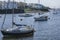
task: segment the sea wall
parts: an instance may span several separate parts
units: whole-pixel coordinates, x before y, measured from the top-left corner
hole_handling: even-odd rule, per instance
[[[24,13],[24,10],[22,9],[14,9],[14,12],[13,9],[0,9],[0,14],[12,14],[13,12],[16,13]]]

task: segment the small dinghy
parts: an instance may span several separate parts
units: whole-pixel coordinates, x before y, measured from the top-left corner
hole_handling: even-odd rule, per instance
[[[5,35],[20,35],[32,33],[34,32],[34,29],[29,26],[18,26],[20,27],[15,27],[7,29],[1,30],[2,34]]]
[[[22,14],[24,15],[19,15],[19,17],[30,17],[34,15],[26,14]]]

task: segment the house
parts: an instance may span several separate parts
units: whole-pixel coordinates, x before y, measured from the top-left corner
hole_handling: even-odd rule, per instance
[[[24,13],[24,9],[19,9],[18,7],[18,3],[14,1],[15,2],[9,1],[10,2],[3,1],[2,4],[0,11],[1,14],[7,13],[10,14],[14,12],[15,13]],[[14,9],[14,10],[13,11],[13,9]]]
[[[18,7],[17,2],[11,2],[13,1],[7,2],[3,1],[2,4],[2,9],[13,9],[13,8],[17,9]]]
[[[43,5],[39,4],[38,4],[31,3],[27,5],[31,8],[37,9],[40,9],[44,7]]]
[[[28,3],[20,2],[18,4],[18,8],[25,8],[27,4]]]

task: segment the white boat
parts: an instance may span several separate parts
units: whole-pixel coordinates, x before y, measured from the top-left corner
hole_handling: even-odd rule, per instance
[[[57,12],[53,12],[53,14],[57,14]]]
[[[57,14],[57,10],[55,8],[53,11],[53,14]]]
[[[35,19],[34,17],[35,21],[47,21],[48,20],[48,16],[43,16],[39,17],[35,17]]]

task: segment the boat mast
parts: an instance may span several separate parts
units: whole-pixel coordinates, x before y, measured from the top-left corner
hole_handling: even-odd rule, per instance
[[[24,0],[24,3],[26,3],[26,1]],[[24,10],[25,8],[25,4],[24,5]]]
[[[38,4],[40,5],[40,0],[38,0]],[[39,14],[40,16],[40,11]]]
[[[14,18],[14,0],[13,1],[13,6],[12,17],[12,26],[13,28]]]
[[[38,4],[40,4],[40,0],[38,0]]]
[[[5,10],[5,6],[6,2],[4,0],[4,8]]]
[[[10,9],[9,7],[10,3],[10,0],[8,0],[7,8]]]
[[[4,16],[3,22],[1,28],[3,31],[3,27],[6,17],[6,13]],[[5,5],[4,3],[4,7],[5,9]],[[4,2],[5,4],[5,1]],[[3,6],[2,7],[3,9]]]
[[[1,28],[2,30],[3,28],[3,27],[6,17],[6,13],[4,16],[3,22]]]
[[[24,3],[26,3],[26,0],[24,0]]]

